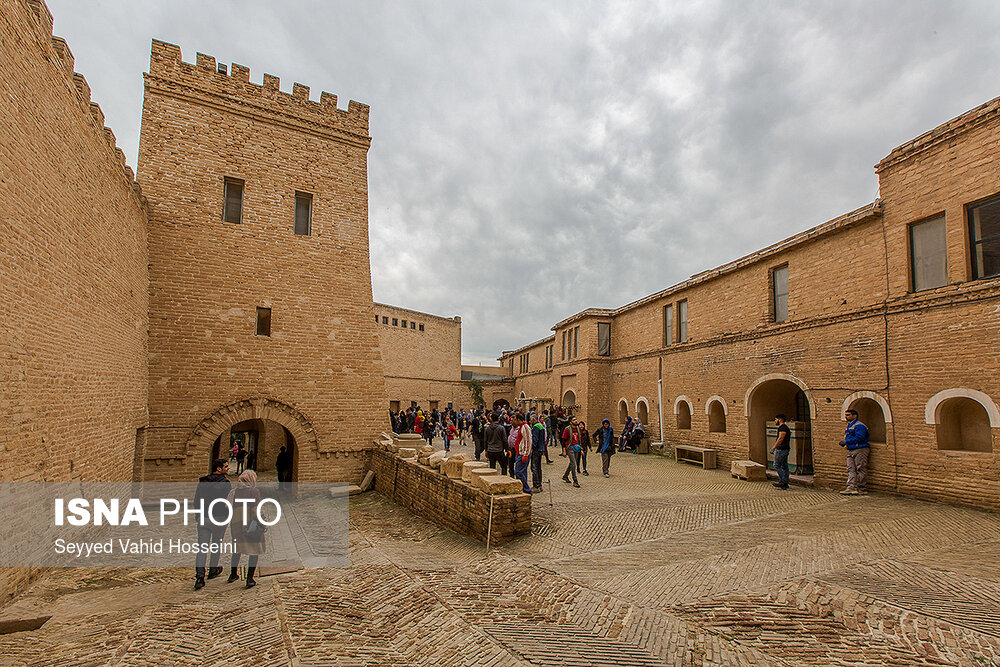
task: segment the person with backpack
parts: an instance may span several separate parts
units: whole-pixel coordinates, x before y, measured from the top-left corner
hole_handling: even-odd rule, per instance
[[[569,424],[563,432],[561,439],[568,458],[568,464],[567,469],[562,478],[564,482],[570,483],[569,475],[572,475],[574,487],[580,488],[577,476],[577,461],[582,449],[579,430],[576,417],[572,416]]]

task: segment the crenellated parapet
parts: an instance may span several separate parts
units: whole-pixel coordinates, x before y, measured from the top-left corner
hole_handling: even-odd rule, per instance
[[[80,108],[90,119],[95,132],[107,144],[111,157],[121,169],[123,177],[133,190],[145,209],[146,203],[132,168],[127,165],[125,155],[118,145],[113,131],[105,125],[105,116],[99,105],[91,100],[91,90],[84,76],[75,71],[75,59],[65,39],[53,35],[53,16],[42,0],[22,0],[34,22],[37,29],[38,42],[48,60],[61,69],[66,78],[69,89],[75,93],[76,100]]]
[[[194,64],[183,61],[179,46],[154,39],[152,43],[149,72],[145,75],[146,87],[162,93],[209,105],[225,104],[228,111],[240,112],[258,119],[279,122],[287,122],[366,147],[371,143],[368,131],[369,105],[350,100],[347,111],[338,108],[336,95],[323,91],[318,102],[310,99],[310,87],[297,83],[293,84],[291,93],[280,91],[280,78],[264,73],[261,84],[250,83],[250,68],[234,63],[229,67],[216,61],[213,56],[197,53]]]

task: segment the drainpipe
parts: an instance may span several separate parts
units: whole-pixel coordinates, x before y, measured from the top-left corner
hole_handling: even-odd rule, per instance
[[[662,379],[658,379],[657,387],[658,391],[658,413],[659,423],[660,443],[662,444],[664,440],[663,435],[662,403]]]

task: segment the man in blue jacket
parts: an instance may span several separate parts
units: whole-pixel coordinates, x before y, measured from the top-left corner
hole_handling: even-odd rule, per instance
[[[868,431],[866,426],[859,421],[857,411],[848,408],[845,412],[845,418],[848,422],[845,433],[845,439],[838,444],[847,448],[847,488],[840,493],[843,495],[866,495],[867,467],[870,449]]]
[[[602,463],[603,473],[606,478],[609,477],[609,470],[611,457],[615,451],[615,436],[609,419],[603,419],[601,428],[595,432],[593,437],[598,452],[602,457]]]

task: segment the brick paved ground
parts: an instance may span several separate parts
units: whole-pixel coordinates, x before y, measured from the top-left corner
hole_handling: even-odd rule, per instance
[[[252,591],[214,579],[203,591],[192,591],[189,570],[67,570],[47,576],[0,615],[41,608],[54,616],[41,630],[0,636],[0,664],[144,664],[453,665],[1000,665],[1000,515],[887,496],[846,498],[834,493],[797,488],[781,493],[766,483],[740,482],[722,471],[705,471],[660,458],[616,455],[610,480],[592,473],[577,490],[559,481],[563,458],[544,468],[552,489],[534,497],[534,533],[486,554],[484,546],[415,517],[372,493],[352,499],[351,568],[314,570],[263,578]]]

